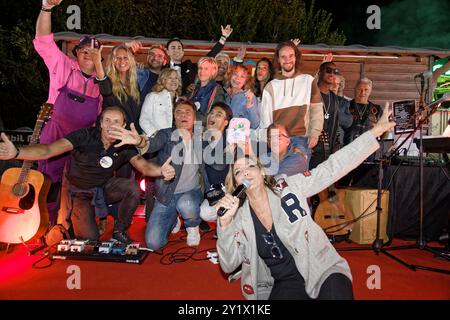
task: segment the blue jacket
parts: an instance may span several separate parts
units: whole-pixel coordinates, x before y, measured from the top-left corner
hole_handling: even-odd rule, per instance
[[[182,143],[182,139],[176,133],[176,128],[168,128],[157,131],[154,135],[149,138],[149,146],[148,153],[157,153],[156,162],[161,165],[171,156],[174,149],[177,146],[175,153],[178,153],[178,145]],[[174,153],[171,165],[175,168],[176,175],[174,179],[170,181],[165,181],[161,178],[156,179],[155,184],[155,195],[157,200],[164,205],[168,205],[173,196],[181,174],[184,163],[178,163]],[[201,134],[195,134],[192,138],[194,142],[194,151],[196,154],[197,159],[202,160],[202,139]],[[203,161],[200,161],[199,168],[199,173],[204,182],[204,185],[209,186],[209,184]],[[178,156],[183,157],[184,151],[184,147],[180,153]],[[201,133],[201,130],[194,130],[194,133],[199,132]],[[200,186],[200,179],[199,181],[199,188]]]
[[[250,122],[250,128],[255,129],[259,127],[260,121],[259,108],[258,104],[258,100],[255,95],[253,102],[253,106],[250,108],[246,107],[247,102],[247,98],[244,91],[239,92],[232,98],[228,95],[226,95],[226,101],[231,107],[233,113],[233,117],[240,118],[247,118]]]

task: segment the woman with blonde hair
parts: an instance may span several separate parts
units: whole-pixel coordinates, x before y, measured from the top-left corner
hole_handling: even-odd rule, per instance
[[[124,45],[114,46],[108,57],[105,70],[103,67],[101,56],[102,47],[94,52],[93,57],[97,75],[96,79],[99,83],[100,91],[103,97],[103,108],[111,106],[119,106],[125,111],[127,126],[129,128],[132,122],[138,131],[142,131],[139,125],[139,117],[141,112],[140,101],[140,93],[137,78],[137,70],[135,58],[130,49]]]
[[[146,96],[143,104],[139,122],[142,129],[148,137],[150,136],[158,130],[172,127],[173,119],[173,108],[174,102],[181,94],[181,78],[177,70],[167,68],[162,71],[156,83],[153,88],[153,91]]]
[[[245,118],[250,121],[250,127],[254,129],[258,128],[260,121],[258,101],[253,91],[253,80],[248,69],[245,66],[237,64],[238,65],[232,65],[229,69],[226,77],[227,89],[228,94],[225,99],[228,104],[230,105],[233,112],[233,117]]]
[[[106,68],[103,68],[101,52],[103,48],[95,49],[91,49],[91,54],[96,70],[96,80],[99,84],[100,92],[103,97],[103,109],[112,106],[118,106],[124,111],[126,118],[126,127],[130,129],[133,125],[139,133],[143,133],[139,125],[139,118],[141,109],[139,85],[137,79],[137,70],[135,58],[131,50],[126,45],[119,45],[112,48],[107,60]],[[132,167],[128,162],[117,170],[115,176],[125,178],[134,179],[134,172]],[[106,215],[99,215],[99,221],[98,226],[100,236],[105,232],[107,222]],[[117,207],[112,208],[118,211]],[[99,119],[96,124],[99,125]]]
[[[382,116],[377,124],[350,144],[335,153],[319,166],[311,171],[309,175],[299,174],[287,177],[277,177],[277,182],[266,174],[258,159],[251,156],[238,157],[230,166],[226,180],[227,192],[214,207],[220,210],[217,226],[217,249],[220,265],[224,272],[229,273],[242,265],[241,290],[246,299],[277,299],[290,300],[313,299],[353,299],[352,278],[351,271],[347,261],[338,254],[319,225],[315,223],[311,216],[307,198],[324,189],[358,166],[372,153],[380,147],[376,138],[393,128],[396,123],[388,121],[390,113],[387,106]],[[239,184],[247,184],[244,201],[233,197],[231,193]]]

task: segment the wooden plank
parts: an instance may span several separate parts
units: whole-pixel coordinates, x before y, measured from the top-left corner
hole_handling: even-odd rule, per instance
[[[428,70],[427,66],[423,65],[398,65],[390,64],[392,65],[380,64],[366,64],[365,67],[365,72],[371,72],[392,73],[419,73]]]
[[[366,72],[365,75],[370,79],[375,82],[382,81],[399,81],[397,82],[410,81],[408,82],[414,81],[414,76],[418,73],[390,73],[370,72]]]
[[[393,101],[397,100],[412,99],[416,99],[420,98],[418,93],[410,92],[393,92],[379,91],[381,92],[374,91],[371,95],[371,99],[389,100]]]

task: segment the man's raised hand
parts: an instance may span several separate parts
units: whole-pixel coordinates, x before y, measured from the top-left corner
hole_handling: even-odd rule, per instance
[[[142,141],[143,137],[139,135],[139,134],[135,128],[134,123],[130,123],[132,124],[130,126],[131,130],[128,130],[123,127],[115,125],[111,126],[107,133],[109,136],[117,140],[121,140],[121,142],[115,145],[113,145],[117,148],[124,145],[135,145],[135,146],[139,145]]]
[[[222,36],[225,36],[223,37],[228,38],[231,34],[233,32],[233,28],[232,30],[231,25],[227,24],[225,28],[222,26],[221,25]]]
[[[62,1],[63,0],[42,0],[42,7],[45,9],[50,9],[54,7],[55,6],[59,5]]]
[[[161,167],[161,174],[163,177],[165,181],[169,181],[173,179],[174,178],[176,174],[175,170],[171,164],[170,164],[172,160],[172,157],[169,157]]]

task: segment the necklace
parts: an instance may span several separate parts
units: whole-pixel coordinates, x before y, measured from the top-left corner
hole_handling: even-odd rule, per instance
[[[363,117],[367,110],[368,104],[366,104],[364,105],[364,109],[362,113],[360,112],[359,108],[359,104],[357,104],[356,107],[356,109],[359,115],[361,120],[362,120]]]
[[[329,112],[331,101],[331,96],[328,92],[327,97],[328,95],[328,101],[326,109],[324,105],[324,112],[325,110],[324,117],[325,119],[329,119],[330,115]]]

